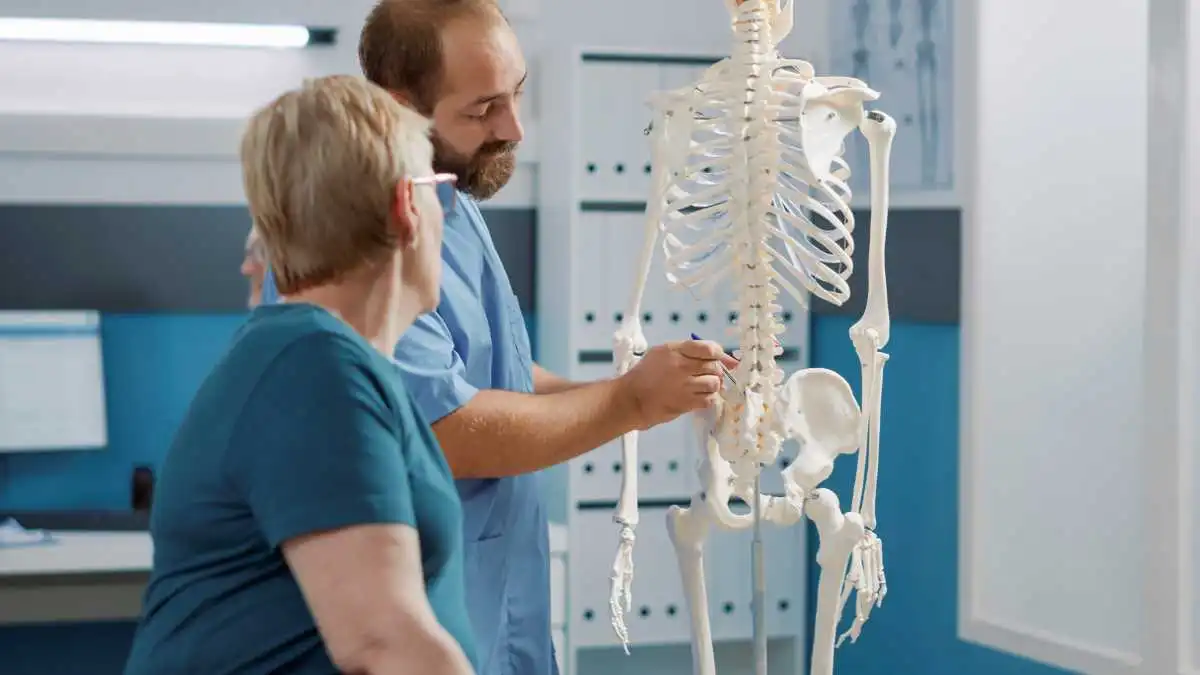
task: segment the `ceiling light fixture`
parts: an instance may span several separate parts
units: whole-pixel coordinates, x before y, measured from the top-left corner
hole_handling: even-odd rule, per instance
[[[334,31],[323,29],[312,29],[302,26],[204,23],[147,21],[124,21],[75,19],[0,18],[0,41],[60,42],[83,43],[167,45],[229,47],[300,48],[318,44],[326,45],[333,43]]]

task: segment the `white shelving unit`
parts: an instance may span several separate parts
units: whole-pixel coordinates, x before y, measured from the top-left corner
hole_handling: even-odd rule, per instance
[[[645,100],[652,92],[691,83],[719,57],[617,50],[567,48],[541,56],[540,99],[538,278],[539,362],[578,381],[612,376],[612,335],[627,307],[644,238],[643,212],[649,189],[650,147],[645,131],[653,115]],[[665,671],[655,664],[656,675],[690,674],[689,634],[684,595],[665,522],[666,509],[673,504],[686,505],[696,487],[695,444],[688,418],[643,433],[640,444],[640,523],[635,551],[634,610],[628,620],[634,647],[676,645],[682,650]],[[620,648],[608,619],[608,583],[617,543],[617,527],[611,519],[619,489],[621,464],[618,444],[614,442],[569,463],[568,493],[569,540],[566,619],[561,636],[565,675],[577,675],[579,660],[594,652]],[[807,556],[804,528],[766,528],[768,625],[771,637],[793,642],[794,660],[777,659],[771,672],[804,673]],[[643,301],[645,333],[651,344],[686,338],[692,333],[733,346],[731,297],[718,291],[714,297],[697,299],[684,290],[670,289],[657,260]],[[750,533],[714,533],[706,560],[713,635],[719,646],[751,639]],[[808,359],[807,313],[781,296],[786,310],[783,363],[788,372],[804,366]],[[782,489],[777,471],[764,474],[764,488],[774,492]]]

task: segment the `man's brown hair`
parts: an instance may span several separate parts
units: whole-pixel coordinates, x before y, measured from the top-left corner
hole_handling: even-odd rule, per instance
[[[443,67],[442,32],[447,24],[459,18],[470,17],[505,20],[495,0],[380,0],[368,16],[361,32],[358,53],[361,69],[368,80],[392,92],[405,94],[413,106],[424,115],[431,115],[439,96]]]

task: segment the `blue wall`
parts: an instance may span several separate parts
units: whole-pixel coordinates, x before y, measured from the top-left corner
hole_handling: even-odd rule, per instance
[[[886,546],[889,594],[883,608],[875,611],[860,642],[839,649],[839,672],[860,675],[1053,675],[1061,671],[964,643],[956,638],[957,582],[957,487],[958,327],[949,325],[894,325],[886,372],[879,507],[880,531]],[[108,452],[0,456],[0,508],[127,508],[130,471],[137,465],[158,463],[194,391],[245,316],[105,316],[103,330],[111,441]],[[7,675],[115,675],[121,671],[133,627],[129,623],[0,629],[0,671]],[[852,319],[820,316],[813,321],[813,364],[833,368],[857,385],[858,365],[846,334]],[[854,462],[845,462],[833,479],[840,494],[848,494]],[[561,495],[560,486],[550,485],[552,495]]]
[[[104,315],[102,330],[110,441],[106,452],[55,453],[0,456],[0,509],[127,509],[130,505],[130,474],[136,465],[158,465],[196,389],[246,315]],[[134,628],[130,622],[103,624],[0,628],[0,673],[7,675],[118,675],[122,670]]]
[[[129,509],[131,473],[137,465],[156,466],[169,444],[192,396],[246,315],[106,315],[102,316],[102,339],[107,395],[110,444],[106,451],[0,455],[0,511],[7,509]]]
[[[878,503],[878,531],[883,541],[889,591],[883,606],[874,611],[857,644],[845,644],[838,652],[838,672],[859,675],[1052,675],[1063,672],[1034,662],[962,642],[957,639],[958,416],[959,326],[904,323],[893,326],[887,351],[891,357],[885,369]],[[819,317],[813,322],[811,351],[813,364],[840,372],[858,390],[860,367],[847,334],[853,318]],[[845,458],[828,484],[841,495],[850,496],[856,464]],[[817,569],[810,563],[810,611],[815,611]],[[816,551],[816,538],[810,527],[810,550]]]

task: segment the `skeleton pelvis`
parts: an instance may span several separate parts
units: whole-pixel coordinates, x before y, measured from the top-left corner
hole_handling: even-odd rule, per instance
[[[829,476],[838,455],[852,453],[858,449],[862,416],[858,403],[848,382],[836,372],[821,368],[798,370],[785,383],[780,394],[778,407],[784,436],[800,443],[801,449],[796,460],[784,470],[795,483],[807,491],[814,488]]]

